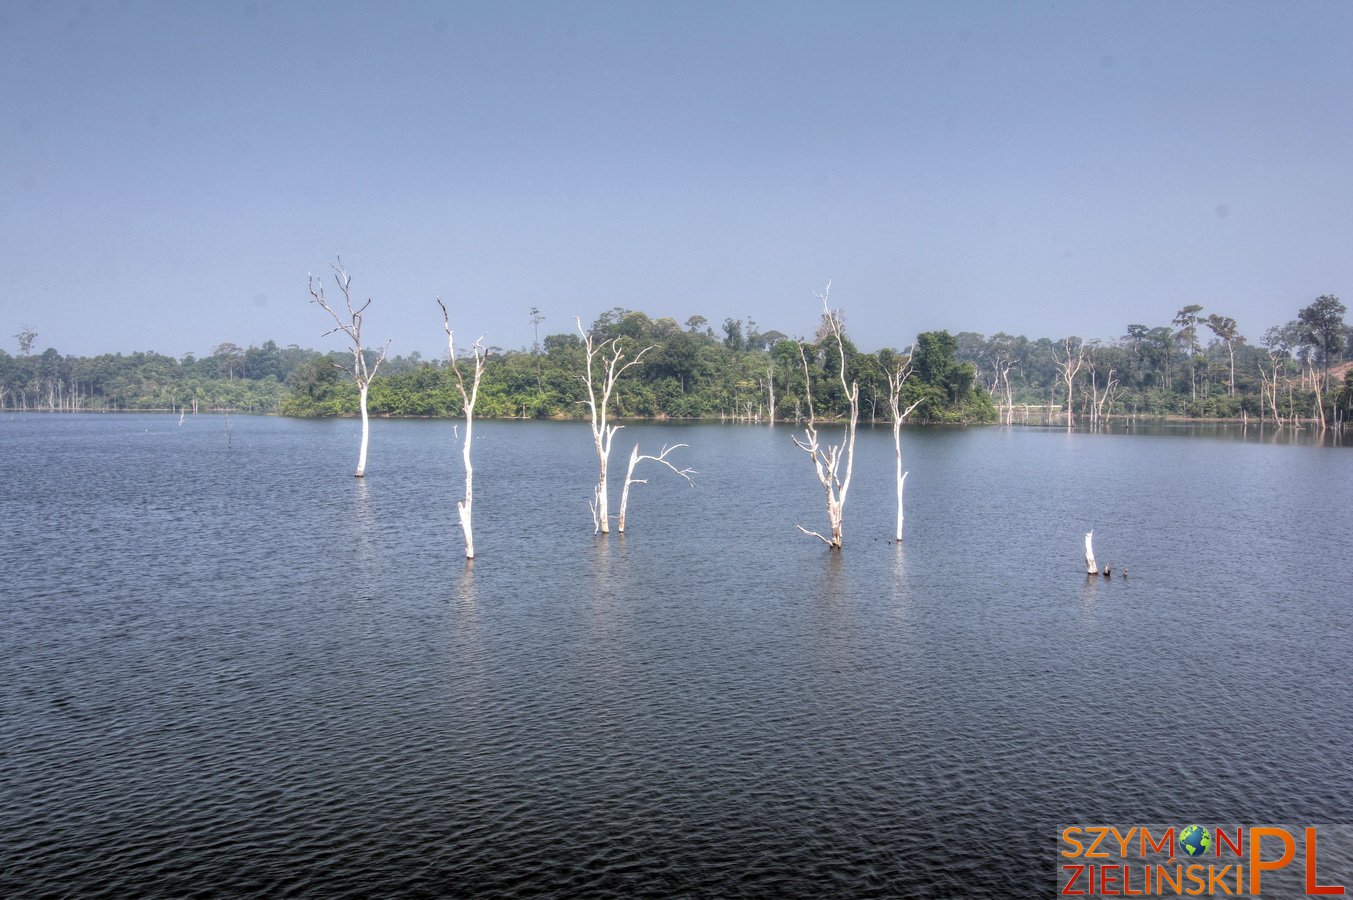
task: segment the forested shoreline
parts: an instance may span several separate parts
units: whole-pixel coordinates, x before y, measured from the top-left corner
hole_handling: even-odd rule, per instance
[[[1339,299],[1326,295],[1254,340],[1240,333],[1234,320],[1191,304],[1166,325],[1129,324],[1119,339],[1046,338],[939,331],[920,333],[911,347],[862,351],[851,341],[847,321],[845,347],[849,380],[859,382],[861,421],[888,421],[888,374],[910,362],[911,374],[901,393],[915,423],[1070,421],[1082,424],[1128,416],[1313,421],[1339,427],[1353,419],[1353,342]],[[34,353],[37,331],[23,329],[17,356],[0,351],[0,409],[8,411],[226,411],[306,417],[349,416],[358,411],[351,352],[222,343],[207,357],[173,357],[153,352],[75,357],[50,348]],[[617,387],[612,413],[620,417],[747,421],[798,420],[806,413],[806,379],[819,417],[841,416],[846,398],[832,377],[825,316],[815,335],[793,337],[730,317],[717,330],[699,315],[683,323],[617,307],[594,319],[587,331],[601,340],[617,338],[630,354],[645,353]],[[531,346],[513,350],[490,346],[476,415],[486,418],[584,418],[583,339],[579,331],[551,334]],[[446,360],[425,360],[417,354],[389,356],[370,383],[371,415],[440,417],[460,414],[453,370]]]

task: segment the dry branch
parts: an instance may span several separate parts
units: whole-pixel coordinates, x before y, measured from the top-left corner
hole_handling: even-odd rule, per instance
[[[1086,347],[1077,338],[1068,337],[1063,340],[1064,356],[1058,357],[1055,347],[1053,353],[1054,362],[1066,386],[1067,392],[1067,424],[1069,430],[1074,426],[1074,381],[1078,373],[1085,363],[1086,357]]]
[[[908,473],[903,470],[900,436],[902,423],[924,400],[924,396],[903,409],[901,405],[901,389],[914,371],[910,361],[914,351],[914,346],[907,354],[908,361],[886,374],[889,386],[889,402],[892,419],[892,429],[895,448],[897,512],[895,540],[900,544],[902,540],[904,517],[904,482]]]
[[[858,382],[847,382],[843,330],[839,314],[833,312],[829,305],[830,281],[825,292],[820,295],[824,309],[824,328],[836,339],[839,361],[839,379],[850,405],[850,416],[842,444],[823,446],[819,440],[812,397],[811,375],[803,345],[798,345],[805,378],[805,390],[808,412],[804,438],[793,437],[794,443],[812,458],[816,475],[825,493],[831,538],[798,525],[799,530],[808,535],[817,537],[832,549],[839,550],[842,545],[842,524],[843,510],[853,471],[853,458],[859,410],[859,395]],[[841,475],[840,466],[845,461],[845,474]]]
[[[585,381],[592,433],[598,458],[599,473],[592,506],[594,532],[609,533],[609,509],[607,487],[608,461],[614,435],[623,425],[607,425],[607,413],[611,397],[619,377],[629,368],[639,363],[642,357],[653,346],[645,347],[632,359],[622,364],[624,353],[618,337],[595,344],[595,336],[583,329],[580,318],[575,317],[578,329],[583,338],[586,362]],[[600,361],[602,384],[600,401],[598,401],[594,364]]]
[[[454,334],[449,324],[449,315],[445,305],[438,297],[437,302],[443,313],[444,329],[447,337],[448,355],[462,401],[462,407],[466,423],[466,434],[463,440],[462,452],[465,471],[465,497],[456,503],[459,521],[464,534],[467,560],[475,557],[472,526],[473,482],[473,468],[471,459],[473,415],[482,376],[486,364],[487,352],[482,343],[483,335],[476,339],[472,347],[474,369],[471,385],[467,390],[454,347]]]
[[[370,298],[359,307],[354,307],[351,294],[351,277],[339,260],[332,267],[336,283],[343,296],[347,317],[347,321],[326,301],[323,285],[312,273],[308,275],[308,288],[313,301],[328,313],[336,323],[335,327],[325,332],[323,336],[341,332],[348,337],[353,358],[352,370],[349,374],[358,388],[361,422],[361,436],[359,456],[355,477],[364,477],[367,457],[369,430],[368,403],[369,387],[388,351],[389,340],[377,353],[374,363],[368,367],[367,354],[363,347],[361,333],[364,313],[371,302]],[[347,371],[344,367],[335,365],[341,371]]]
[[[664,445],[659,455],[641,455],[637,444],[633,447],[623,488],[618,514],[618,532],[623,534],[625,530],[627,506],[629,492],[631,484],[646,484],[648,479],[635,479],[633,474],[638,463],[647,460],[662,464],[694,486],[693,475],[698,474],[695,470],[688,468],[679,469],[667,459],[668,454],[676,449],[689,446],[683,443],[669,446]]]

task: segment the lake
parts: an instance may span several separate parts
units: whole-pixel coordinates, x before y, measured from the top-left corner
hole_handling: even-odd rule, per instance
[[[887,426],[861,432],[840,554],[794,528],[826,529],[822,492],[789,426],[628,424],[616,437],[611,493],[615,505],[630,447],[685,443],[671,458],[698,471],[694,488],[657,466],[632,491],[626,535],[594,536],[588,504],[597,470],[586,424],[476,422],[475,561],[467,565],[454,507],[463,485],[452,421],[372,421],[368,477],[354,480],[358,424],[241,416],[31,415],[0,416],[4,577],[0,616],[0,896],[1043,896],[1054,894],[1059,822],[1353,822],[1353,594],[1348,573],[1353,517],[1353,451],[1269,430],[1158,428],[1118,435],[1023,427],[905,429],[907,521],[903,546],[893,545],[892,438]],[[1130,576],[1086,579],[1082,535],[1093,527],[1097,557]]]

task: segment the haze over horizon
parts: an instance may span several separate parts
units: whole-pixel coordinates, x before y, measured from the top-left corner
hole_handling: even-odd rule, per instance
[[[311,2],[186,4],[132,0],[120,4],[6,3],[0,14],[0,347],[13,354],[21,327],[37,330],[36,348],[77,355],[144,350],[204,356],[221,342],[341,349],[305,287],[341,254],[359,299],[370,297],[367,340],[436,359],[446,349],[436,297],[448,302],[456,331],[510,349],[532,343],[531,306],[543,313],[542,337],[620,305],[658,316],[754,319],[760,328],[811,335],[825,282],[860,348],[905,347],[925,329],[1115,339],[1132,323],[1163,326],[1187,303],[1233,317],[1251,342],[1322,294],[1353,295],[1353,3],[1148,3],[466,3],[328,4]]]

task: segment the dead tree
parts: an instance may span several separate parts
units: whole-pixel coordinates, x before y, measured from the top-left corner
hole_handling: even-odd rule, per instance
[[[1115,367],[1110,366],[1102,390],[1098,379],[1098,341],[1092,343],[1087,357],[1090,387],[1090,412],[1092,428],[1097,428],[1104,424],[1107,417],[1106,408],[1111,409],[1118,393],[1118,384]]]
[[[623,488],[618,514],[618,533],[625,533],[627,504],[631,484],[646,484],[648,479],[637,479],[633,477],[637,464],[644,460],[660,463],[682,477],[693,486],[694,484],[692,476],[696,474],[695,470],[688,468],[679,469],[667,459],[668,454],[676,449],[689,446],[682,443],[670,446],[665,445],[657,456],[641,455],[637,444],[633,447]]]
[[[608,461],[614,435],[623,425],[607,425],[607,414],[611,397],[617,381],[624,371],[638,363],[651,346],[643,349],[631,361],[620,364],[624,357],[619,338],[612,338],[597,344],[593,335],[583,330],[581,319],[575,317],[578,329],[583,338],[586,362],[585,381],[588,398],[585,402],[589,408],[592,432],[598,457],[599,473],[591,505],[594,522],[594,531],[609,535]],[[602,384],[599,401],[596,382],[598,375],[596,368],[601,368]]]
[[[908,473],[903,471],[900,436],[902,422],[925,400],[924,396],[903,409],[901,405],[901,389],[912,373],[911,352],[909,350],[907,363],[898,366],[896,370],[885,373],[887,377],[889,388],[889,402],[892,420],[892,428],[895,447],[897,512],[895,541],[900,544],[902,540],[904,513],[903,495],[905,478]]]
[[[794,437],[794,443],[812,458],[816,474],[826,497],[831,538],[797,525],[804,534],[817,537],[834,551],[842,547],[842,526],[843,510],[852,475],[854,450],[859,410],[859,382],[847,382],[843,329],[839,315],[829,308],[830,281],[824,294],[820,295],[824,308],[824,329],[835,338],[838,351],[840,384],[849,402],[850,414],[842,444],[823,446],[818,435],[812,398],[811,374],[803,344],[798,345],[805,378],[805,390],[808,412],[804,438]],[[840,472],[843,461],[845,465],[844,475]]]
[[[322,336],[327,336],[336,332],[342,332],[348,337],[353,358],[350,375],[358,388],[361,422],[361,435],[359,455],[355,476],[364,477],[366,465],[369,433],[368,406],[369,387],[388,351],[389,341],[378,351],[373,364],[368,365],[367,352],[363,349],[361,332],[364,312],[371,302],[370,298],[358,308],[354,308],[350,288],[351,276],[347,273],[340,260],[330,267],[335,271],[335,279],[344,298],[347,316],[346,320],[326,302],[322,282],[311,273],[308,277],[308,287],[313,300],[333,318],[336,325]],[[347,372],[345,368],[335,363],[335,368]]]
[[[994,395],[998,389],[1003,389],[1005,401],[1003,419],[1005,424],[1013,424],[1013,391],[1009,376],[1010,370],[1018,366],[1019,361],[999,350],[993,362],[995,377],[991,391]]]
[[[482,344],[482,334],[474,343],[471,350],[474,366],[473,376],[468,390],[455,352],[453,331],[449,324],[449,317],[445,304],[438,298],[437,303],[442,309],[450,363],[461,398],[466,427],[462,451],[465,474],[465,497],[457,503],[459,521],[464,535],[467,560],[475,557],[472,526],[473,468],[471,459],[473,415],[482,376],[486,364],[487,352]]]
[[[1068,337],[1063,340],[1064,356],[1059,358],[1054,348],[1053,355],[1055,364],[1067,388],[1067,424],[1069,430],[1074,424],[1074,383],[1076,376],[1085,363],[1086,355],[1086,349],[1083,343],[1078,338]]]
[[[1269,371],[1265,370],[1262,362],[1258,366],[1262,384],[1261,395],[1272,411],[1276,424],[1281,427],[1283,423],[1283,418],[1278,406],[1278,390],[1280,379],[1280,370],[1283,369],[1286,353],[1276,348],[1268,348]]]
[[[1093,529],[1085,534],[1085,559],[1088,575],[1098,575],[1099,573],[1093,552],[1092,541]]]
[[[776,420],[776,411],[775,388],[774,384],[775,368],[773,361],[767,368],[766,384],[768,395],[768,423],[773,426]]]
[[[1098,388],[1097,375],[1092,366],[1091,373],[1092,418],[1095,426],[1102,426],[1107,422],[1107,418],[1121,394],[1115,368],[1110,368],[1102,391]]]

